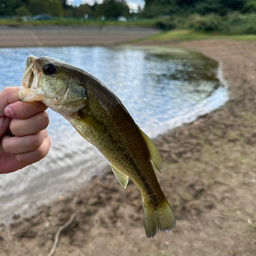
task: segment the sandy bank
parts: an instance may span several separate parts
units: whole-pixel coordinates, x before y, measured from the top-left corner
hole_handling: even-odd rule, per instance
[[[0,26],[0,47],[23,47],[46,46],[96,46],[94,45],[105,46],[112,45],[126,42],[132,40],[153,35],[159,33],[160,30],[148,28],[148,29],[136,27],[118,27],[114,26],[104,27],[88,27],[80,26],[82,27],[56,26],[36,26],[20,27]]]
[[[164,168],[163,173],[158,175],[161,186],[167,197],[177,217],[177,226],[171,233],[158,233],[154,239],[146,239],[143,226],[141,197],[135,185],[130,182],[125,190],[119,185],[110,171],[104,176],[95,178],[90,185],[68,197],[62,198],[50,206],[42,207],[38,215],[28,219],[20,219],[17,215],[15,221],[10,230],[6,229],[0,235],[0,255],[47,255],[53,243],[54,236],[58,228],[66,223],[72,214],[76,212],[76,217],[69,227],[63,232],[56,251],[54,255],[59,256],[72,255],[98,255],[134,256],[149,255],[190,255],[194,256],[217,255],[239,255],[248,256],[256,255],[255,203],[256,193],[256,112],[255,108],[256,88],[255,81],[256,51],[256,43],[230,41],[226,40],[208,40],[175,44],[171,42],[160,42],[166,46],[173,47],[182,47],[199,51],[221,62],[223,66],[223,74],[229,84],[230,100],[222,108],[202,117],[190,124],[185,125],[158,137],[155,142],[160,150],[164,160]]]

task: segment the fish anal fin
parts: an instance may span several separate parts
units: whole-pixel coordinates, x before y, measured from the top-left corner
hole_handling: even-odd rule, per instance
[[[153,142],[151,140],[144,132],[140,130],[141,133],[148,147],[150,154],[150,160],[158,171],[161,173],[162,172],[163,164],[162,158],[157,148]]]
[[[129,177],[124,174],[112,165],[111,166],[112,170],[115,176],[124,189],[126,189],[129,179]]]

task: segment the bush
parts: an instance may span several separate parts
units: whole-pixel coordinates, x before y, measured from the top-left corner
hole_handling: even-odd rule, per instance
[[[252,14],[242,15],[238,13],[231,13],[233,14],[228,14],[224,19],[224,25],[221,31],[220,30],[221,33],[230,34],[256,34],[256,14]]]
[[[233,12],[223,16],[215,14],[204,15],[204,16],[197,14],[192,15],[188,17],[184,15],[185,16],[173,16],[166,18],[162,18],[154,19],[154,25],[158,28],[166,30],[179,29],[191,29],[195,31],[210,32],[216,32],[222,34],[256,34],[256,13],[248,14],[244,15],[238,12]]]
[[[214,14],[210,14],[206,16],[202,16],[195,14],[197,15],[193,15],[188,18],[188,23],[187,25],[189,29],[192,29],[196,31],[203,31],[208,32],[219,31],[221,30],[223,26],[223,21],[221,16]]]
[[[166,30],[172,30],[176,28],[177,26],[176,22],[174,21],[176,20],[170,19],[159,19],[161,20],[157,20],[155,23],[155,26],[158,28]]]
[[[30,12],[24,7],[20,7],[16,9],[15,10],[16,15],[21,17],[22,16],[30,16]]]

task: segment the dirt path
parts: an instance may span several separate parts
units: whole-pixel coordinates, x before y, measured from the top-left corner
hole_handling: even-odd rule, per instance
[[[158,175],[160,183],[177,217],[177,227],[169,233],[158,233],[154,239],[146,239],[143,226],[141,197],[134,184],[130,183],[125,191],[118,183],[112,173],[93,179],[89,186],[66,198],[61,198],[51,206],[43,207],[38,215],[29,219],[21,219],[17,216],[14,224],[10,230],[5,229],[0,235],[0,256],[11,255],[47,255],[53,243],[54,236],[59,226],[64,225],[75,211],[76,217],[69,227],[63,231],[56,251],[54,256],[79,255],[146,256],[167,255],[183,256],[187,255],[196,256],[214,255],[235,256],[251,256],[256,255],[256,208],[255,204],[256,192],[256,92],[255,72],[256,62],[256,43],[230,41],[226,40],[208,40],[176,44],[165,42],[169,47],[182,47],[199,51],[222,62],[224,77],[229,82],[230,101],[223,107],[207,115],[201,117],[193,123],[185,125],[158,137],[155,142],[159,148],[164,159],[164,168],[163,173]]]
[[[137,27],[133,28],[125,27],[88,27],[80,26],[82,27],[42,26],[14,27],[4,26],[0,26],[0,47],[22,47],[45,46],[97,46],[95,45],[105,46],[123,43],[128,41],[153,35],[159,33],[159,30],[150,28],[146,29]]]

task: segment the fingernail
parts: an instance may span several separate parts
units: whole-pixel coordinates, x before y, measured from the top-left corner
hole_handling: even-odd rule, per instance
[[[13,113],[12,108],[11,109],[8,105],[4,110],[4,114],[9,117],[13,117]]]

